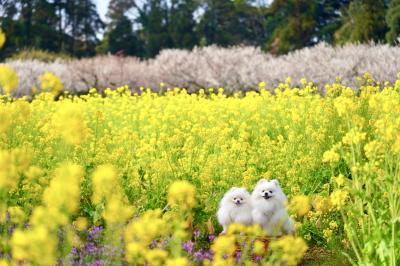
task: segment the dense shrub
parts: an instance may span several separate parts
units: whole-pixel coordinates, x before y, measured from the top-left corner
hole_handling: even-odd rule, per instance
[[[302,49],[284,56],[276,57],[262,52],[259,48],[249,47],[242,47],[222,48],[214,46],[202,48],[196,48],[192,51],[182,50],[164,50],[155,59],[144,61],[130,57],[102,56],[92,58],[68,61],[59,61],[46,63],[35,60],[12,60],[8,63],[16,69],[20,77],[20,87],[16,95],[29,94],[33,84],[37,84],[37,77],[45,72],[50,71],[60,77],[67,89],[74,92],[86,90],[91,87],[95,87],[103,91],[106,87],[114,88],[123,84],[129,85],[132,90],[137,90],[139,86],[149,87],[156,91],[160,89],[160,81],[167,86],[187,87],[189,91],[196,91],[201,87],[224,87],[227,93],[238,90],[244,90],[257,89],[259,82],[264,80],[267,84],[267,88],[273,88],[288,77],[292,77],[294,85],[298,85],[301,78],[312,80],[323,91],[323,84],[335,81],[337,76],[341,76],[344,84],[352,86],[357,84],[357,77],[369,71],[377,81],[394,81],[400,68],[400,48],[386,45],[349,45],[334,48],[324,44],[320,44],[312,48]]]
[[[68,55],[69,54],[61,53],[56,53],[48,51],[41,50],[35,49],[25,49],[16,53],[11,56],[11,60],[36,60],[44,62],[52,62],[60,60],[70,60],[73,58]]]

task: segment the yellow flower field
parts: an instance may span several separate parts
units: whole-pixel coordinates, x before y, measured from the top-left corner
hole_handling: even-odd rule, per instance
[[[348,88],[339,82],[326,85],[326,94],[321,96],[311,82],[303,81],[303,88],[292,88],[289,79],[270,93],[265,83],[260,83],[260,92],[240,93],[227,97],[221,89],[201,91],[197,94],[189,94],[183,89],[173,88],[160,95],[144,89],[141,94],[131,94],[126,86],[100,94],[93,88],[87,95],[73,96],[65,93],[55,99],[55,91],[62,90],[62,84],[45,80],[54,78],[48,73],[43,79],[47,92],[36,95],[32,100],[26,98],[14,99],[4,94],[0,99],[0,265],[229,265],[233,264],[258,265],[297,265],[308,248],[320,247],[334,253],[344,252],[349,263],[367,265],[397,265],[400,261],[399,223],[400,219],[399,163],[400,149],[400,80],[393,85],[375,83],[368,74],[360,81],[360,88]],[[296,221],[297,235],[273,240],[265,251],[260,238],[263,234],[258,227],[232,226],[227,235],[215,237],[221,230],[215,215],[219,200],[231,186],[242,186],[251,191],[261,177],[278,179],[289,198],[288,208]],[[58,88],[47,88],[54,83]]]

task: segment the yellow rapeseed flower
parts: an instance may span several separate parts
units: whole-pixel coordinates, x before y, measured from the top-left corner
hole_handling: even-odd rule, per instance
[[[322,214],[328,212],[331,208],[331,202],[329,197],[324,197],[320,195],[318,195],[314,197],[313,202],[313,206],[316,211],[322,213]]]
[[[3,93],[6,94],[10,94],[13,90],[17,88],[19,84],[19,81],[18,76],[14,69],[4,64],[0,64],[0,89],[1,87]]]
[[[83,115],[83,111],[80,105],[72,103],[67,103],[62,105],[62,106],[53,116],[54,130],[68,143],[74,145],[78,145],[82,143],[86,139],[88,132],[87,124]]]
[[[273,252],[278,252],[280,255],[279,261],[280,261],[286,265],[297,265],[307,250],[308,249],[307,245],[303,239],[299,237],[288,235],[289,236],[284,236],[279,239],[275,241],[271,242],[271,248]]]
[[[117,175],[116,171],[112,165],[100,165],[93,173],[92,179],[93,187],[93,194],[92,199],[94,203],[99,203],[102,199],[107,198],[105,199],[111,198],[115,191],[116,186],[118,186]]]
[[[333,150],[329,150],[325,152],[324,152],[322,161],[325,162],[330,162],[335,163],[339,161],[340,159],[340,155],[336,152]]]
[[[262,241],[258,240],[257,239],[254,243],[253,250],[254,254],[258,255],[262,255],[265,251],[265,245]]]
[[[381,141],[373,140],[369,142],[364,146],[365,155],[366,155],[368,159],[373,159],[381,154],[385,153],[384,152],[384,147]]]
[[[349,195],[348,191],[339,189],[337,190],[335,190],[330,196],[330,198],[332,205],[338,209],[342,209],[344,206],[346,202],[349,197]]]
[[[236,234],[240,234],[240,233],[245,231],[246,229],[246,225],[237,223],[232,223],[234,224],[230,224],[227,231],[227,234],[232,234],[230,235]]]
[[[352,98],[342,96],[335,98],[334,102],[334,106],[339,116],[340,117],[352,114],[352,112],[354,112],[356,108],[355,104]],[[342,91],[343,95],[346,91],[344,88]]]
[[[168,252],[164,250],[160,249],[148,249],[144,254],[145,259],[147,263],[148,264],[152,265],[157,266],[165,265],[165,262],[168,256]]]
[[[310,211],[311,207],[310,201],[309,197],[308,197],[304,195],[297,195],[291,200],[288,206],[289,210],[293,213],[297,214],[297,216],[301,217],[308,213]]]
[[[25,217],[25,214],[22,208],[18,206],[8,207],[8,212],[10,216],[10,221],[15,224],[21,224],[23,221]]]
[[[144,246],[141,244],[137,242],[131,242],[126,244],[126,254],[125,254],[127,261],[132,263],[136,261],[140,256],[142,252],[146,250],[146,246]]]
[[[186,181],[176,181],[169,187],[168,194],[168,203],[172,206],[177,206],[182,209],[189,209],[194,207],[196,202],[195,199],[195,189],[193,185]]]
[[[103,216],[107,223],[109,224],[124,223],[128,218],[132,216],[134,212],[133,207],[125,205],[122,200],[120,195],[119,195],[118,191],[116,194],[111,196],[107,201],[105,210],[103,214]]]
[[[6,222],[8,217],[6,216],[8,216],[7,213],[7,205],[3,203],[0,203],[0,223],[4,223]]]
[[[258,86],[259,90],[265,90],[267,85],[265,81],[260,81],[262,82],[259,82]]]
[[[360,144],[366,137],[366,133],[362,132],[360,132],[356,129],[352,128],[349,132],[345,133],[347,134],[343,137],[342,141],[344,144],[351,145],[351,144],[356,145]]]
[[[2,29],[0,27],[0,49],[3,47],[6,41],[6,36]]]
[[[5,108],[0,108],[0,135],[8,130],[12,123],[12,116],[10,112]]]
[[[133,221],[126,227],[125,234],[125,241],[128,243],[138,241],[136,242],[141,243],[144,245],[148,245],[151,241],[155,239],[161,235],[168,233],[168,229],[169,227],[167,223],[161,216],[161,210],[157,209],[155,210],[149,210],[147,211],[137,219]]]
[[[217,265],[223,265],[223,263],[229,264],[233,262],[233,260],[232,256],[236,248],[236,240],[235,236],[231,235],[222,235],[217,238],[214,242],[211,248],[212,252],[213,250],[215,255],[214,258],[214,263]],[[228,258],[224,258],[227,254]]]
[[[188,266],[190,265],[187,259],[188,258],[180,257],[179,258],[169,259],[167,260],[165,265],[168,266]]]
[[[45,73],[40,76],[39,75],[40,86],[42,91],[45,92],[49,92],[55,95],[57,95],[62,91],[64,87],[62,82],[61,82],[60,78],[53,73],[49,72],[45,72]]]
[[[49,187],[46,188],[43,195],[43,201],[45,205],[48,209],[56,209],[64,211],[70,214],[74,213],[78,209],[79,205],[80,193],[80,183],[83,176],[83,168],[76,164],[67,163],[57,168],[55,172],[55,177],[51,181]]]
[[[15,153],[5,150],[0,150],[0,189],[4,188],[8,190],[16,188],[18,181],[18,167],[16,162],[17,160],[15,156]]]
[[[334,230],[338,229],[338,225],[336,221],[332,220],[333,221],[330,221],[329,225],[330,229]]]
[[[88,225],[88,222],[86,217],[78,217],[73,223],[76,227],[79,230],[83,230],[87,229]]]
[[[343,174],[342,174],[337,175],[339,176],[333,177],[332,178],[339,187],[343,186],[345,184],[346,180]]]
[[[57,249],[56,235],[52,235],[45,227],[41,226],[36,226],[27,230],[16,229],[12,236],[11,241],[12,253],[13,259],[19,261],[28,260],[32,263],[40,265],[56,265],[56,247]]]
[[[333,233],[333,231],[332,230],[328,228],[329,229],[324,229],[323,232],[324,238],[329,242],[331,240]]]

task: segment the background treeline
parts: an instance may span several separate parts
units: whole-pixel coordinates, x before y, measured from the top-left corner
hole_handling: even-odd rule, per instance
[[[358,42],[363,43],[372,41],[396,44],[400,33],[400,0],[276,0],[272,1],[248,0],[110,0],[106,21],[102,21],[97,11],[95,2],[90,0],[0,0],[0,25],[9,37],[1,55],[3,57],[27,48],[33,48],[82,57],[105,53],[131,55],[148,58],[157,55],[161,49],[174,48],[190,49],[196,46],[205,46],[215,44],[225,47],[240,44],[258,46],[274,54],[282,54],[299,48],[311,46],[322,41],[332,44],[341,44],[349,42]]]

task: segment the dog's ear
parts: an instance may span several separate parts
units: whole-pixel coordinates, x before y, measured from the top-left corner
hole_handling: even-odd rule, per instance
[[[280,184],[278,180],[277,179],[273,179],[271,182],[275,184],[275,186],[280,187]]]
[[[265,179],[263,178],[261,179],[260,179],[256,185],[257,186],[265,182],[269,182]]]

